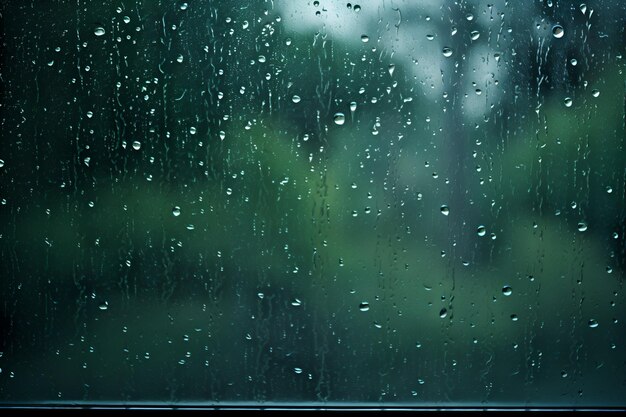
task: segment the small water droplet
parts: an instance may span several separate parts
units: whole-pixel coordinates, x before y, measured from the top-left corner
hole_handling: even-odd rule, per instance
[[[134,142],[133,140],[132,146],[134,150],[138,151],[141,147],[141,143],[139,141],[135,140]]]
[[[579,222],[577,226],[578,230],[581,232],[585,232],[588,228],[587,224],[584,222]]]
[[[98,307],[100,310],[104,311],[108,309],[108,302],[104,301],[105,302],[100,303]]]
[[[301,368],[297,367],[295,367],[294,370],[295,373],[298,374],[302,374],[303,370]]]
[[[179,54],[176,60],[177,60],[178,63],[182,63],[184,59],[183,55],[181,54]]]
[[[573,66],[576,66],[578,62],[577,63],[577,59],[573,58],[570,60],[570,64]]]
[[[468,13],[466,16],[466,20],[471,21],[475,18],[474,17],[472,13]]]
[[[184,2],[180,4],[180,10],[187,10],[188,7],[188,3],[186,2]]]
[[[301,97],[297,95],[294,95],[292,98],[292,102],[296,104],[300,102],[301,101]]]
[[[511,287],[507,285],[503,287],[502,290],[503,295],[508,296],[510,296],[512,293],[512,287]]]
[[[588,322],[588,326],[591,328],[596,328],[600,325],[599,324],[596,319],[590,319]]]
[[[181,213],[181,208],[178,206],[174,206],[172,210],[172,212],[173,216],[178,217]]]
[[[364,312],[369,310],[370,308],[370,307],[369,303],[364,301],[359,304],[359,310]]]
[[[573,102],[573,101],[570,97],[566,97],[564,100],[564,105],[569,108],[570,107],[572,106]]]
[[[333,119],[335,124],[339,125],[343,125],[345,122],[345,116],[343,113],[339,112],[337,113],[335,113]]]
[[[361,6],[357,4],[355,4],[353,8],[354,11],[357,12],[357,13],[361,11]]]
[[[564,30],[562,26],[560,25],[555,25],[554,27],[553,25],[552,32],[553,36],[558,39],[563,37],[564,35]]]
[[[266,61],[266,57],[264,55],[260,55],[258,58],[258,62],[263,63],[267,62]]]
[[[99,26],[94,29],[94,34],[97,36],[101,36],[105,34],[105,29],[103,27]]]
[[[357,103],[354,101],[353,100],[350,104],[350,110],[351,112],[355,112],[357,108]]]
[[[445,318],[447,315],[447,310],[446,308],[442,308],[439,313],[439,317],[441,318]]]
[[[427,34],[426,37],[427,40],[432,41],[434,39],[434,35],[430,34]]]
[[[518,316],[515,314],[511,314],[511,316],[510,317],[512,321],[518,321]]]
[[[362,35],[361,36],[361,40],[363,43],[367,43],[369,40],[369,36],[368,36],[364,34]]]
[[[186,226],[187,230],[191,230],[190,231],[195,229],[195,226],[193,224],[189,224]]]
[[[440,208],[441,213],[445,216],[448,216],[450,211],[448,206],[446,205],[442,205]]]
[[[291,305],[297,307],[302,305],[301,300],[300,300],[296,298],[291,302]]]
[[[86,115],[88,118],[92,118],[93,117],[93,113],[92,111],[88,111],[86,114]]]
[[[482,225],[480,225],[477,229],[477,235],[481,237],[486,235],[486,227]]]
[[[581,3],[579,7],[581,12],[586,15],[587,7],[585,3]]]
[[[197,130],[196,127],[192,127],[194,126],[190,127],[189,131],[191,135],[195,135]]]
[[[598,96],[599,98],[600,92],[600,91],[596,89],[595,89],[593,90],[592,91],[592,96],[597,98]]]
[[[390,76],[393,76],[393,74],[395,70],[395,64],[389,64],[388,69],[388,73],[389,71]]]
[[[448,57],[452,56],[453,51],[452,50],[450,47],[445,47],[442,49],[442,53],[444,57]]]
[[[480,37],[480,33],[477,31],[475,30],[470,33],[471,40],[476,40]]]

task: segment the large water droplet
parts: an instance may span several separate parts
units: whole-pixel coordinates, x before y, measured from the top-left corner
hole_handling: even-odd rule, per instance
[[[510,296],[512,293],[512,287],[505,285],[502,289],[502,291],[503,295],[508,296]]]
[[[442,53],[444,57],[448,57],[452,56],[453,51],[452,50],[450,47],[445,47],[442,49]]]
[[[573,103],[573,101],[570,97],[566,97],[564,100],[564,105],[567,107],[571,107]]]
[[[471,40],[476,40],[480,37],[480,33],[477,31],[475,30],[471,32],[470,35]]]
[[[585,3],[581,3],[579,7],[582,13],[586,15],[587,7]]]
[[[552,33],[555,38],[562,38],[564,35],[564,30],[562,26],[560,25],[554,25],[552,29]]]
[[[446,216],[448,216],[450,211],[448,206],[446,205],[442,205],[440,208],[441,213]]]
[[[477,232],[478,236],[482,236],[481,237],[486,235],[486,227],[482,225],[481,225],[477,228]]]
[[[173,216],[178,217],[181,213],[181,208],[178,206],[174,206],[172,210],[172,212]]]
[[[361,40],[363,43],[367,43],[369,40],[369,36],[368,36],[364,34],[362,35],[361,36]]]
[[[337,113],[335,113],[333,119],[335,124],[339,125],[343,125],[345,122],[345,116],[343,113],[339,112]]]
[[[100,303],[98,307],[100,310],[104,311],[108,309],[108,302],[104,301],[105,302]]]
[[[132,146],[134,150],[138,151],[141,147],[141,143],[139,141],[135,140],[134,142],[133,140]]]
[[[362,311],[368,311],[370,308],[369,303],[364,301],[359,304],[359,310]]]
[[[447,310],[446,308],[442,308],[439,313],[440,318],[445,318],[447,315]]]
[[[591,328],[596,328],[600,325],[599,324],[596,319],[590,319],[588,322],[588,326]]]
[[[595,89],[593,90],[592,91],[592,96],[597,98],[598,96],[599,98],[600,92],[600,91],[596,89]]]
[[[580,232],[584,232],[586,231],[588,227],[586,223],[584,222],[579,222],[577,226],[577,227]]]
[[[101,36],[105,34],[105,29],[102,27],[99,26],[94,29],[94,34],[97,36]]]
[[[296,104],[300,102],[301,101],[301,97],[297,95],[294,95],[292,98],[292,102]]]

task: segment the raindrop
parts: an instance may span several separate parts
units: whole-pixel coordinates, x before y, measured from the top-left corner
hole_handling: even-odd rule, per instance
[[[558,39],[563,37],[564,35],[564,30],[562,26],[560,25],[555,25],[554,27],[553,25],[552,32],[553,36]]]
[[[516,314],[512,314],[510,317],[512,321],[518,321],[518,316]]]
[[[126,24],[130,23],[131,20],[129,16],[124,16],[123,20]]]
[[[93,117],[93,113],[92,111],[88,111],[86,114],[86,115],[88,118],[92,118]]]
[[[138,151],[141,147],[141,143],[139,141],[135,140],[134,142],[133,140],[132,146],[134,150]]]
[[[104,301],[105,302],[100,303],[98,307],[99,309],[103,311],[108,309],[108,302]]]
[[[196,131],[196,127],[192,127],[194,126],[190,127],[189,131],[191,135],[195,135],[197,130]]]
[[[593,90],[592,91],[592,96],[597,98],[600,94],[600,91],[596,89],[595,89]]]
[[[345,122],[345,116],[343,113],[339,112],[337,113],[335,113],[333,119],[335,124],[339,125],[343,125]]]
[[[353,8],[354,11],[357,12],[357,13],[361,11],[361,6],[357,4],[355,4]]]
[[[477,235],[481,237],[486,235],[486,227],[482,225],[480,225],[477,229]]]
[[[596,328],[600,325],[599,324],[596,319],[590,319],[588,322],[588,326],[591,328]]]
[[[431,34],[427,34],[426,37],[427,40],[432,41],[434,38],[435,37]]]
[[[579,7],[582,13],[586,15],[587,7],[585,3],[581,3]]]
[[[395,68],[395,64],[390,64],[388,67],[388,71],[390,75],[390,76],[394,76],[393,75]]]
[[[103,27],[99,26],[94,29],[94,34],[97,36],[101,36],[105,34],[105,29]]]
[[[294,95],[292,98],[292,102],[297,104],[298,103],[301,101],[301,97],[297,95]]]
[[[361,34],[361,40],[363,43],[367,43],[369,41],[369,37],[367,35],[363,34],[362,36]]]
[[[357,107],[357,103],[353,101],[353,102],[350,103],[350,111],[352,112],[356,111]]]
[[[564,102],[565,106],[569,108],[570,107],[572,106],[573,102],[573,101],[570,97],[566,97],[564,100]]]
[[[297,307],[302,305],[301,300],[300,300],[296,298],[291,302],[291,305]]]
[[[469,13],[466,15],[466,19],[469,21],[472,21],[474,18],[473,14]]]
[[[446,308],[442,308],[439,313],[439,317],[441,318],[445,318],[447,315],[447,310]]]
[[[448,206],[446,205],[442,205],[440,208],[441,213],[445,216],[448,216],[450,211]]]
[[[370,308],[369,303],[364,301],[359,304],[359,310],[362,311],[368,311]]]
[[[178,206],[174,206],[172,210],[172,212],[173,216],[178,217],[181,213],[181,208]]]
[[[570,61],[570,62],[572,66],[576,66],[578,62],[577,63],[577,59],[573,58]]]
[[[510,296],[512,293],[512,287],[511,287],[507,285],[503,287],[502,290],[503,295],[508,296]]]
[[[477,31],[475,30],[470,33],[471,40],[476,40],[480,37],[480,33]]]
[[[444,47],[442,50],[443,55],[444,57],[448,57],[452,56],[452,49],[449,47]]]
[[[195,229],[195,226],[193,224],[189,224],[186,226],[187,230],[191,230],[190,231]]]
[[[586,223],[584,222],[579,222],[577,226],[577,227],[580,232],[584,232],[586,231],[588,227]]]
[[[181,54],[179,54],[176,60],[177,60],[178,63],[182,63],[184,59],[183,55]]]
[[[187,10],[188,6],[188,3],[184,2],[180,4],[180,10]]]
[[[296,368],[295,366],[294,371],[296,374],[300,374],[304,371],[301,368],[297,367]]]

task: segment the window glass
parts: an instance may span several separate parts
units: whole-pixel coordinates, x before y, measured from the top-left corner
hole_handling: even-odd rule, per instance
[[[0,404],[301,404],[445,406],[626,406],[626,308],[623,284],[626,265],[626,135],[624,53],[626,7],[619,1],[399,1],[58,1],[2,2],[0,137]]]

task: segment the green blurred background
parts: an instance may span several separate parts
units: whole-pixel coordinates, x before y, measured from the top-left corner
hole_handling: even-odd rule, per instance
[[[620,1],[546,2],[322,1],[49,1],[2,3],[0,142],[0,403],[67,403],[505,405],[626,405],[626,313],[623,284],[626,261],[626,112],[624,58],[626,9]]]

